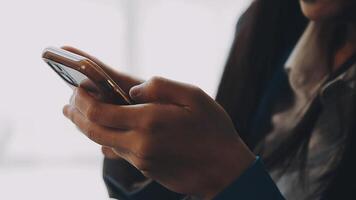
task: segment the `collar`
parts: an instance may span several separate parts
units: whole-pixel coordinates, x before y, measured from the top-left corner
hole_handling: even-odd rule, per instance
[[[348,85],[355,86],[355,66],[352,67],[344,73],[324,85],[322,85],[327,79],[330,73],[329,62],[329,54],[328,50],[330,46],[330,41],[333,36],[335,27],[311,22],[310,21],[303,34],[297,43],[290,56],[285,64],[285,69],[289,77],[289,81],[292,88],[296,95],[306,100],[314,98],[318,92],[325,92],[327,89],[332,87],[334,83],[341,81],[348,82]]]

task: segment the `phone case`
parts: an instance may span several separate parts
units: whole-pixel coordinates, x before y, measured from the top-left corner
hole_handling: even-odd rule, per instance
[[[115,104],[126,105],[133,104],[132,100],[129,97],[109,75],[97,64],[91,60],[87,58],[62,49],[50,47],[45,49],[42,55],[43,60],[60,76],[63,78],[63,75],[59,74],[58,70],[54,69],[53,66],[60,67],[60,65],[64,65],[64,66],[74,70],[84,75],[90,79],[95,85],[106,102]],[[68,84],[70,82],[65,79]],[[73,84],[70,85],[74,86]]]

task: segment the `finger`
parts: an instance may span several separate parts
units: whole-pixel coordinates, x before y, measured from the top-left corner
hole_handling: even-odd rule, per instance
[[[110,104],[102,103],[104,102],[99,101],[86,92],[84,89],[79,87],[75,90],[74,105],[87,119],[94,123],[100,124],[100,125],[112,128],[123,129],[127,130],[135,128],[139,120],[142,115],[137,107],[133,106],[122,106]]]
[[[79,49],[69,46],[62,46],[64,47],[60,47],[63,49],[71,52],[82,56],[87,58],[93,61],[97,64],[101,66],[102,67],[106,67],[108,66],[101,61],[95,57]]]
[[[142,103],[159,102],[170,103],[180,105],[190,105],[192,101],[192,97],[201,94],[201,90],[200,89],[190,85],[173,81],[159,77],[155,77],[142,84],[135,86],[131,89],[129,93],[131,97],[135,102]]]
[[[100,94],[100,91],[93,81],[89,80],[91,79],[87,79],[83,81],[82,81],[79,86],[83,88],[87,91],[93,94]]]
[[[134,141],[131,137],[132,135],[120,130],[114,130],[104,127],[103,127],[91,122],[74,107],[67,104],[63,109],[64,115],[72,121],[81,131],[83,133],[90,139],[96,143],[106,146],[114,147],[118,147],[124,149],[130,149],[130,148]]]
[[[73,47],[67,46],[63,46],[62,49],[69,51],[73,53],[78,54],[87,58],[91,60],[97,64],[121,87],[124,91],[128,93],[130,88],[134,86],[142,83],[143,81],[118,72],[107,65],[95,57],[81,50],[77,49]]]

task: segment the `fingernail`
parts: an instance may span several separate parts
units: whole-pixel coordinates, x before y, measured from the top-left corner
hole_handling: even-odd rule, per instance
[[[137,85],[137,86],[132,87],[129,92],[130,97],[133,99],[134,99],[140,96],[141,94],[141,85]]]

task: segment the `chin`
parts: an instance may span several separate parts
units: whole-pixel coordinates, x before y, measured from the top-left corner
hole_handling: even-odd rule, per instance
[[[348,0],[300,0],[301,7],[304,14],[307,18],[313,21],[318,21],[331,20],[343,14],[343,11],[346,6]]]

